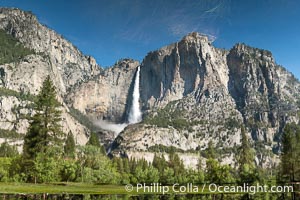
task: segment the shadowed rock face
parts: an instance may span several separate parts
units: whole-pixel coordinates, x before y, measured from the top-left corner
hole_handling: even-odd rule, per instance
[[[253,139],[261,141],[272,142],[273,140],[278,141],[280,135],[283,127],[286,123],[296,120],[297,116],[293,117],[298,109],[299,94],[299,82],[289,73],[280,66],[276,64],[272,56],[271,52],[264,50],[249,47],[243,44],[236,44],[231,50],[227,57],[227,61],[230,74],[230,79],[228,84],[228,88],[230,93],[234,99],[240,113],[242,113],[244,119],[244,123],[248,126],[252,134]],[[256,125],[260,123],[260,127]]]
[[[77,87],[74,87],[67,96],[66,98],[68,105],[75,108],[79,110],[90,117],[94,120],[106,120],[118,123],[122,123],[126,121],[126,117],[129,111],[129,107],[131,102],[131,97],[133,86],[134,79],[134,75],[138,66],[139,66],[139,62],[129,59],[124,59],[115,64],[113,67],[103,70],[103,72],[91,80],[81,84]]]
[[[207,90],[214,89],[214,87],[224,88],[226,90],[229,77],[228,76],[228,68],[226,62],[226,51],[220,50],[213,47],[206,36],[201,35],[197,33],[191,33],[183,38],[180,42],[164,47],[160,50],[149,53],[144,60],[141,69],[141,98],[143,101],[145,109],[150,109],[153,107],[160,107],[166,105],[169,101],[178,100],[190,95],[194,95],[196,101],[200,101],[201,97],[204,92],[208,94]]]

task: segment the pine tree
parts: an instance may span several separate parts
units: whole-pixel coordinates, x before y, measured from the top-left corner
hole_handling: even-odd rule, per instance
[[[215,148],[211,140],[208,142],[208,146],[205,151],[205,155],[207,159],[206,162],[206,167],[205,172],[206,177],[205,179],[211,183],[217,180],[216,175],[218,171],[219,167],[219,163],[216,159],[216,155]]]
[[[0,145],[0,157],[13,157],[19,154],[18,153],[16,146],[9,145],[6,141]]]
[[[241,145],[239,149],[239,156],[238,160],[240,171],[243,166],[247,165],[252,168],[254,167],[254,156],[253,151],[251,147],[248,139],[246,135],[244,127],[242,127],[241,130]]]
[[[282,142],[281,164],[280,167],[279,181],[287,183],[292,184],[294,192],[295,190],[296,192],[295,184],[292,183],[299,182],[300,180],[300,130],[300,126],[294,123],[291,124],[289,124],[285,127],[281,142]],[[292,199],[297,199],[295,191],[293,194],[292,192]],[[284,198],[285,194],[283,194]]]
[[[42,152],[46,152],[47,148],[52,145],[60,144],[62,135],[61,126],[59,123],[61,120],[61,112],[59,109],[60,103],[57,101],[55,87],[49,76],[48,75],[43,84],[41,90],[34,105],[35,111],[35,115],[31,119],[30,125],[28,131],[25,136],[24,141],[23,152],[23,156],[26,158],[32,159],[36,157],[37,153]]]
[[[130,173],[130,169],[129,162],[128,158],[124,158],[123,160],[124,172],[128,174]]]
[[[135,158],[133,157],[131,157],[129,161],[130,171],[131,175],[132,174],[134,173],[137,166],[137,162]]]
[[[174,151],[170,151],[169,155],[169,159],[168,164],[169,168],[173,169],[176,181],[179,183],[185,182],[183,180],[185,176],[185,171],[183,162],[180,158],[178,154],[173,150]]]
[[[70,132],[69,132],[67,137],[66,140],[64,148],[64,152],[66,156],[73,157],[75,156],[75,142],[73,134]]]
[[[197,166],[197,171],[200,172],[201,172],[203,168],[202,165],[202,158],[203,157],[199,156],[197,165],[196,168]]]
[[[281,174],[282,178],[280,178],[284,181],[289,181],[294,182],[300,180],[300,130],[300,126],[299,126],[295,124],[290,124],[285,127],[282,139],[282,145],[281,166]]]
[[[215,148],[211,140],[208,142],[208,146],[206,150],[206,158],[209,159],[216,159],[217,156],[216,155]]]
[[[163,173],[164,169],[168,166],[167,160],[166,162],[165,158],[163,154],[157,155],[159,154],[155,153],[152,164],[155,168],[157,168],[161,176],[163,175]]]
[[[99,140],[99,138],[97,134],[93,132],[92,131],[89,139],[87,143],[89,145],[96,146],[97,147],[101,147]]]
[[[239,149],[238,164],[238,171],[240,180],[238,181],[242,184],[243,183],[252,183],[259,179],[258,171],[257,170],[255,166],[255,161],[253,149],[251,147],[244,128],[243,126],[241,129],[241,145]]]

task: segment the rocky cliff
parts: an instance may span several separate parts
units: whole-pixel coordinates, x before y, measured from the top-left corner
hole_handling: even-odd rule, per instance
[[[88,116],[92,120],[105,120],[117,123],[122,123],[126,121],[131,101],[131,95],[133,87],[134,77],[138,65],[140,65],[138,61],[135,61],[131,59],[122,59],[113,66],[104,70],[94,78],[75,87],[66,95],[66,98],[69,106],[74,108],[80,111]]]
[[[180,41],[147,54],[141,64],[131,59],[122,59],[110,68],[102,69],[92,57],[83,55],[80,51],[64,38],[38,22],[36,17],[30,13],[14,9],[0,8],[0,30],[14,39],[13,46],[20,45],[24,48],[15,60],[0,58],[0,139],[15,138],[20,144],[28,126],[28,122],[24,115],[31,115],[35,112],[30,105],[47,75],[51,76],[58,90],[58,98],[63,105],[63,125],[65,133],[71,131],[76,137],[79,144],[85,144],[91,128],[99,132],[90,121],[104,120],[116,123],[125,123],[127,119],[137,67],[140,66],[140,102],[143,113],[143,120],[140,124],[129,125],[113,142],[114,153],[124,151],[137,158],[144,154],[150,161],[155,151],[167,151],[172,146],[181,153],[182,159],[196,161],[199,153],[207,147],[208,142],[212,141],[226,164],[233,162],[240,140],[241,127],[244,126],[256,152],[258,164],[272,164],[276,159],[276,155],[280,149],[280,141],[283,127],[290,122],[299,122],[298,110],[299,106],[300,83],[293,75],[277,64],[269,51],[258,49],[239,43],[229,50],[215,48],[206,36],[198,33],[190,33]],[[114,138],[114,133],[107,131],[103,141],[108,142]]]
[[[24,63],[28,63],[34,66],[39,66],[38,71],[40,68],[44,70],[32,79],[25,78],[23,81],[29,81],[28,83],[24,82],[21,86],[16,83],[13,89],[18,90],[23,90],[35,94],[40,85],[41,79],[48,74],[51,73],[55,82],[59,92],[64,93],[71,87],[90,78],[95,75],[99,74],[100,70],[94,58],[84,55],[72,44],[54,31],[39,23],[37,19],[33,14],[16,9],[0,8],[0,28],[20,41],[25,46],[35,51],[35,55],[32,55],[30,59],[26,59]],[[31,70],[28,74],[36,75],[37,72],[33,74]],[[19,79],[18,77],[10,79],[11,80]]]
[[[45,26],[40,24],[35,16],[30,13],[15,9],[0,8],[0,30],[4,32],[2,40],[7,44],[6,48],[11,48],[15,45],[21,43],[20,48],[30,49],[26,55],[7,63],[1,63],[0,68],[0,108],[1,112],[0,119],[0,125],[2,138],[11,132],[16,133],[17,138],[9,138],[13,140],[22,140],[22,134],[26,133],[29,124],[26,115],[32,115],[34,112],[30,106],[36,94],[38,93],[46,76],[49,75],[54,82],[57,89],[59,101],[63,103],[63,109],[62,124],[65,133],[72,132],[75,136],[77,143],[81,144],[85,143],[89,134],[89,130],[76,119],[72,115],[63,98],[67,91],[71,90],[72,87],[90,79],[99,74],[101,70],[92,57],[83,55],[80,51],[69,42],[61,36]]]
[[[266,163],[266,159],[271,162],[271,152],[278,153],[282,131],[285,124],[289,122],[298,122],[299,99],[300,83],[293,76],[282,67],[276,64],[272,55],[269,51],[253,48],[243,44],[237,44],[230,51],[214,48],[207,37],[197,33],[191,33],[178,42],[149,53],[141,65],[141,101],[145,115],[142,124],[127,127],[116,140],[115,146],[126,151],[155,151],[159,146],[163,148],[173,146],[186,152],[197,152],[206,148],[209,141],[213,141],[219,152],[227,157],[232,157],[232,153],[240,143],[240,135],[241,127],[245,126],[258,155],[257,160],[258,164]]]

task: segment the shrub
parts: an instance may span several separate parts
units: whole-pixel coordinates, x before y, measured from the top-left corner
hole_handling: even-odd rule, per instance
[[[26,101],[26,100],[28,101],[32,101],[32,102],[36,100],[36,96],[31,94],[20,92],[19,92],[9,89],[2,87],[0,87],[0,96],[13,96],[19,99]]]
[[[16,132],[17,131],[11,130],[0,129],[0,138],[13,139],[21,139],[25,136],[21,134]]]

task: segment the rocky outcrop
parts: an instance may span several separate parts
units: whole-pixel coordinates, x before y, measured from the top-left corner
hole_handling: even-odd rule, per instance
[[[146,150],[153,145],[160,144],[167,146],[173,146],[185,150],[204,149],[210,138],[214,140],[216,144],[221,144],[228,147],[233,146],[239,143],[239,132],[236,127],[227,128],[228,124],[224,119],[233,120],[240,125],[242,121],[242,115],[236,108],[235,102],[230,94],[227,86],[229,81],[229,69],[226,61],[228,52],[214,48],[209,41],[207,37],[197,33],[193,33],[186,36],[179,42],[163,48],[157,51],[149,53],[144,60],[141,67],[141,100],[144,111],[149,112],[144,121],[145,125],[135,131],[129,128],[127,128],[122,135],[126,147],[133,147],[142,150]],[[137,142],[131,138],[140,138]],[[163,120],[164,124],[160,124]]]
[[[18,62],[14,63],[10,63],[0,66],[0,69],[4,72],[1,76],[2,81],[1,86],[11,90],[24,93],[28,93],[34,95],[38,94],[41,87],[42,83],[46,76],[50,74],[52,79],[55,80],[55,86],[59,86],[60,84],[56,77],[55,74],[50,72],[51,68],[51,65],[47,59],[39,55],[28,55],[22,60]]]
[[[2,131],[11,131],[22,134],[26,133],[29,124],[26,115],[32,115],[34,112],[31,105],[33,99],[28,97],[38,94],[45,77],[49,74],[57,89],[58,94],[57,98],[63,104],[62,111],[63,111],[62,120],[63,129],[65,133],[72,132],[75,136],[76,140],[78,144],[85,144],[90,131],[70,114],[69,108],[65,105],[63,97],[73,87],[96,76],[100,73],[101,69],[96,63],[94,58],[84,55],[74,46],[60,35],[45,26],[40,24],[35,16],[30,13],[15,9],[0,8],[0,28],[18,40],[24,46],[32,50],[31,54],[12,63],[7,63],[0,66],[0,108],[1,112],[0,121],[0,126]]]
[[[140,65],[138,61],[136,61],[129,59],[124,59],[119,61],[112,67],[106,69],[100,74],[93,79],[82,84],[77,87],[74,87],[71,91],[66,97],[69,106],[74,108],[89,116],[93,120],[107,120],[112,122],[121,123],[125,122],[127,119],[126,117],[129,110],[130,105],[131,101],[131,95],[133,88],[134,77],[137,67]]]
[[[58,89],[61,93],[65,93],[69,88],[100,73],[99,67],[92,57],[83,55],[76,47],[54,31],[39,23],[37,19],[33,14],[16,9],[0,8],[0,29],[2,29],[17,39],[27,47],[34,50],[38,54],[45,58],[41,62],[47,62],[47,74],[53,74],[56,80]],[[34,66],[39,66],[38,60],[37,62]],[[35,84],[35,88],[41,85]],[[35,59],[40,59],[39,57]]]
[[[288,122],[298,122],[299,98],[300,86],[299,81],[283,68],[275,63],[274,59],[269,51],[253,48],[243,44],[237,44],[229,51],[218,49],[212,46],[207,37],[197,33],[191,33],[178,42],[149,53],[141,65],[141,102],[145,114],[143,122],[138,126],[129,126],[117,138],[115,144],[118,150],[123,149],[127,151],[151,151],[156,145],[167,146],[173,146],[184,151],[194,151],[206,149],[208,141],[213,141],[214,145],[222,152],[233,151],[240,143],[240,126],[245,126],[249,137],[260,156],[256,162],[261,163],[265,160],[274,161],[269,157],[270,151],[277,152],[283,127]]]
[[[16,133],[8,137],[14,139],[12,142],[18,141],[21,145],[23,141],[23,137],[26,133],[29,126],[28,117],[33,116],[34,112],[32,105],[32,101],[28,97],[24,96],[19,96],[12,94],[10,95],[0,96],[0,132],[4,133],[7,132]],[[77,144],[81,144],[82,145],[86,143],[90,131],[86,127],[81,124],[71,115],[66,107],[62,107],[62,111],[61,124],[63,128],[63,133],[69,133],[69,132],[73,133],[75,139]],[[1,134],[0,138],[3,136]]]
[[[250,129],[253,139],[256,140],[272,143],[274,141],[278,142],[279,140],[282,129],[287,122],[293,121],[297,122],[298,118],[296,114],[299,107],[298,103],[299,99],[298,95],[300,90],[299,83],[294,77],[280,66],[276,64],[272,56],[271,52],[255,48],[250,47],[244,44],[236,44],[231,50],[227,57],[227,60],[230,73],[230,79],[228,86],[230,93],[235,100],[238,109],[243,116],[244,122]]]
[[[141,70],[141,100],[146,103],[143,107],[150,109],[153,107],[166,105],[168,102],[180,99],[190,94],[195,94],[196,101],[200,102],[202,92],[210,88],[218,87],[223,88],[226,90],[228,81],[228,68],[226,64],[226,51],[224,51],[214,48],[206,36],[195,33],[191,33],[183,38],[180,42],[164,47],[160,50],[149,53],[145,58]]]

